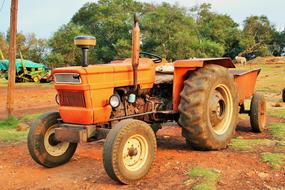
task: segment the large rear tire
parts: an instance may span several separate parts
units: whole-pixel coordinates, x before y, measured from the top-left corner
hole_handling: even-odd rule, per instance
[[[180,94],[181,98],[179,108],[180,117],[178,122],[182,128],[182,134],[191,145],[193,148],[201,150],[217,150],[225,148],[230,141],[235,131],[238,115],[238,95],[235,83],[233,77],[226,68],[216,65],[206,65],[206,66],[190,73],[190,75],[188,79],[184,81],[184,88]]]
[[[150,169],[152,164],[155,159],[157,146],[156,143],[156,138],[152,128],[149,125],[142,121],[131,119],[127,119],[119,122],[109,133],[104,144],[103,151],[103,161],[105,170],[109,177],[124,184],[132,184],[136,182],[142,178],[147,174]]]
[[[58,112],[48,113],[43,115],[42,117],[37,120],[30,130],[28,136],[28,149],[30,154],[34,161],[43,166],[50,168],[58,166],[64,164],[70,160],[77,148],[77,143],[59,142],[55,141],[55,128],[58,127],[58,123],[57,119],[61,117]]]

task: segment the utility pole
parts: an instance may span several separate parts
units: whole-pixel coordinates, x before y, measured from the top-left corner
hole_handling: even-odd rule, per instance
[[[10,34],[9,53],[9,67],[8,80],[7,101],[7,108],[8,116],[10,116],[13,114],[14,106],[14,93],[15,85],[16,65],[16,44],[17,24],[17,20],[18,4],[18,0],[11,0],[11,4],[10,23]]]

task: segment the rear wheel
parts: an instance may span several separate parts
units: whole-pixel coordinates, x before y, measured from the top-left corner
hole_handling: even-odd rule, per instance
[[[128,119],[119,122],[109,133],[106,139],[103,149],[103,159],[104,167],[107,173],[112,179],[120,182],[126,184],[130,184],[134,183],[142,178],[147,174],[150,169],[152,164],[155,159],[156,153],[156,140],[155,135],[151,127],[147,124],[143,122],[138,120]]]
[[[252,97],[250,109],[250,121],[252,129],[255,132],[259,132],[259,133],[264,131],[266,123],[266,103],[264,95],[260,93],[255,93],[253,97]]]
[[[216,65],[207,65],[204,67],[191,73],[188,79],[184,81],[184,88],[180,94],[181,98],[179,108],[180,115],[179,122],[182,128],[182,134],[191,145],[194,148],[202,150],[216,150],[225,148],[231,139],[236,127],[238,114],[238,94],[233,77],[226,68]]]
[[[60,117],[58,112],[54,112],[52,113],[48,113],[44,115],[39,119],[36,122],[30,130],[28,136],[28,146],[29,152],[34,161],[35,161],[39,164],[49,168],[58,166],[68,162],[75,152],[77,147],[77,143],[59,142],[55,140],[55,128],[58,127],[58,123],[57,119]]]

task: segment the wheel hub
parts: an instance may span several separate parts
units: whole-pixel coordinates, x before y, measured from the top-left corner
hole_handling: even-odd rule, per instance
[[[55,146],[60,143],[60,142],[56,140],[55,135],[55,133],[54,133],[50,135],[48,139],[49,144],[53,146]]]
[[[215,126],[223,120],[225,116],[225,101],[221,93],[216,90],[215,90],[214,94],[211,99],[210,106],[210,117],[212,125]]]
[[[133,147],[132,146],[129,150],[128,148],[128,155],[131,157],[136,156],[138,153],[137,149]]]
[[[125,167],[129,170],[134,171],[138,170],[143,166],[146,161],[148,154],[148,145],[146,140],[143,136],[139,135],[136,135],[129,137],[125,144],[123,150],[123,162]]]
[[[209,118],[210,123],[211,127],[216,134],[218,135],[222,135],[228,128],[232,119],[233,108],[232,97],[232,96],[228,87],[222,84],[220,84],[216,86],[216,87],[212,92],[210,96],[208,104]]]
[[[58,142],[55,138],[55,128],[58,126],[56,125],[52,126],[46,131],[46,132],[44,136],[44,146],[46,150],[50,155],[55,156],[60,156],[64,154],[67,150],[69,146],[69,143],[67,142]]]

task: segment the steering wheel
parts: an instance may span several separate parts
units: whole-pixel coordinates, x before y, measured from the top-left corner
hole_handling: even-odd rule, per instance
[[[140,55],[144,55],[154,58],[153,61],[155,63],[161,63],[162,62],[162,58],[159,56],[151,53],[145,52],[140,52]]]

